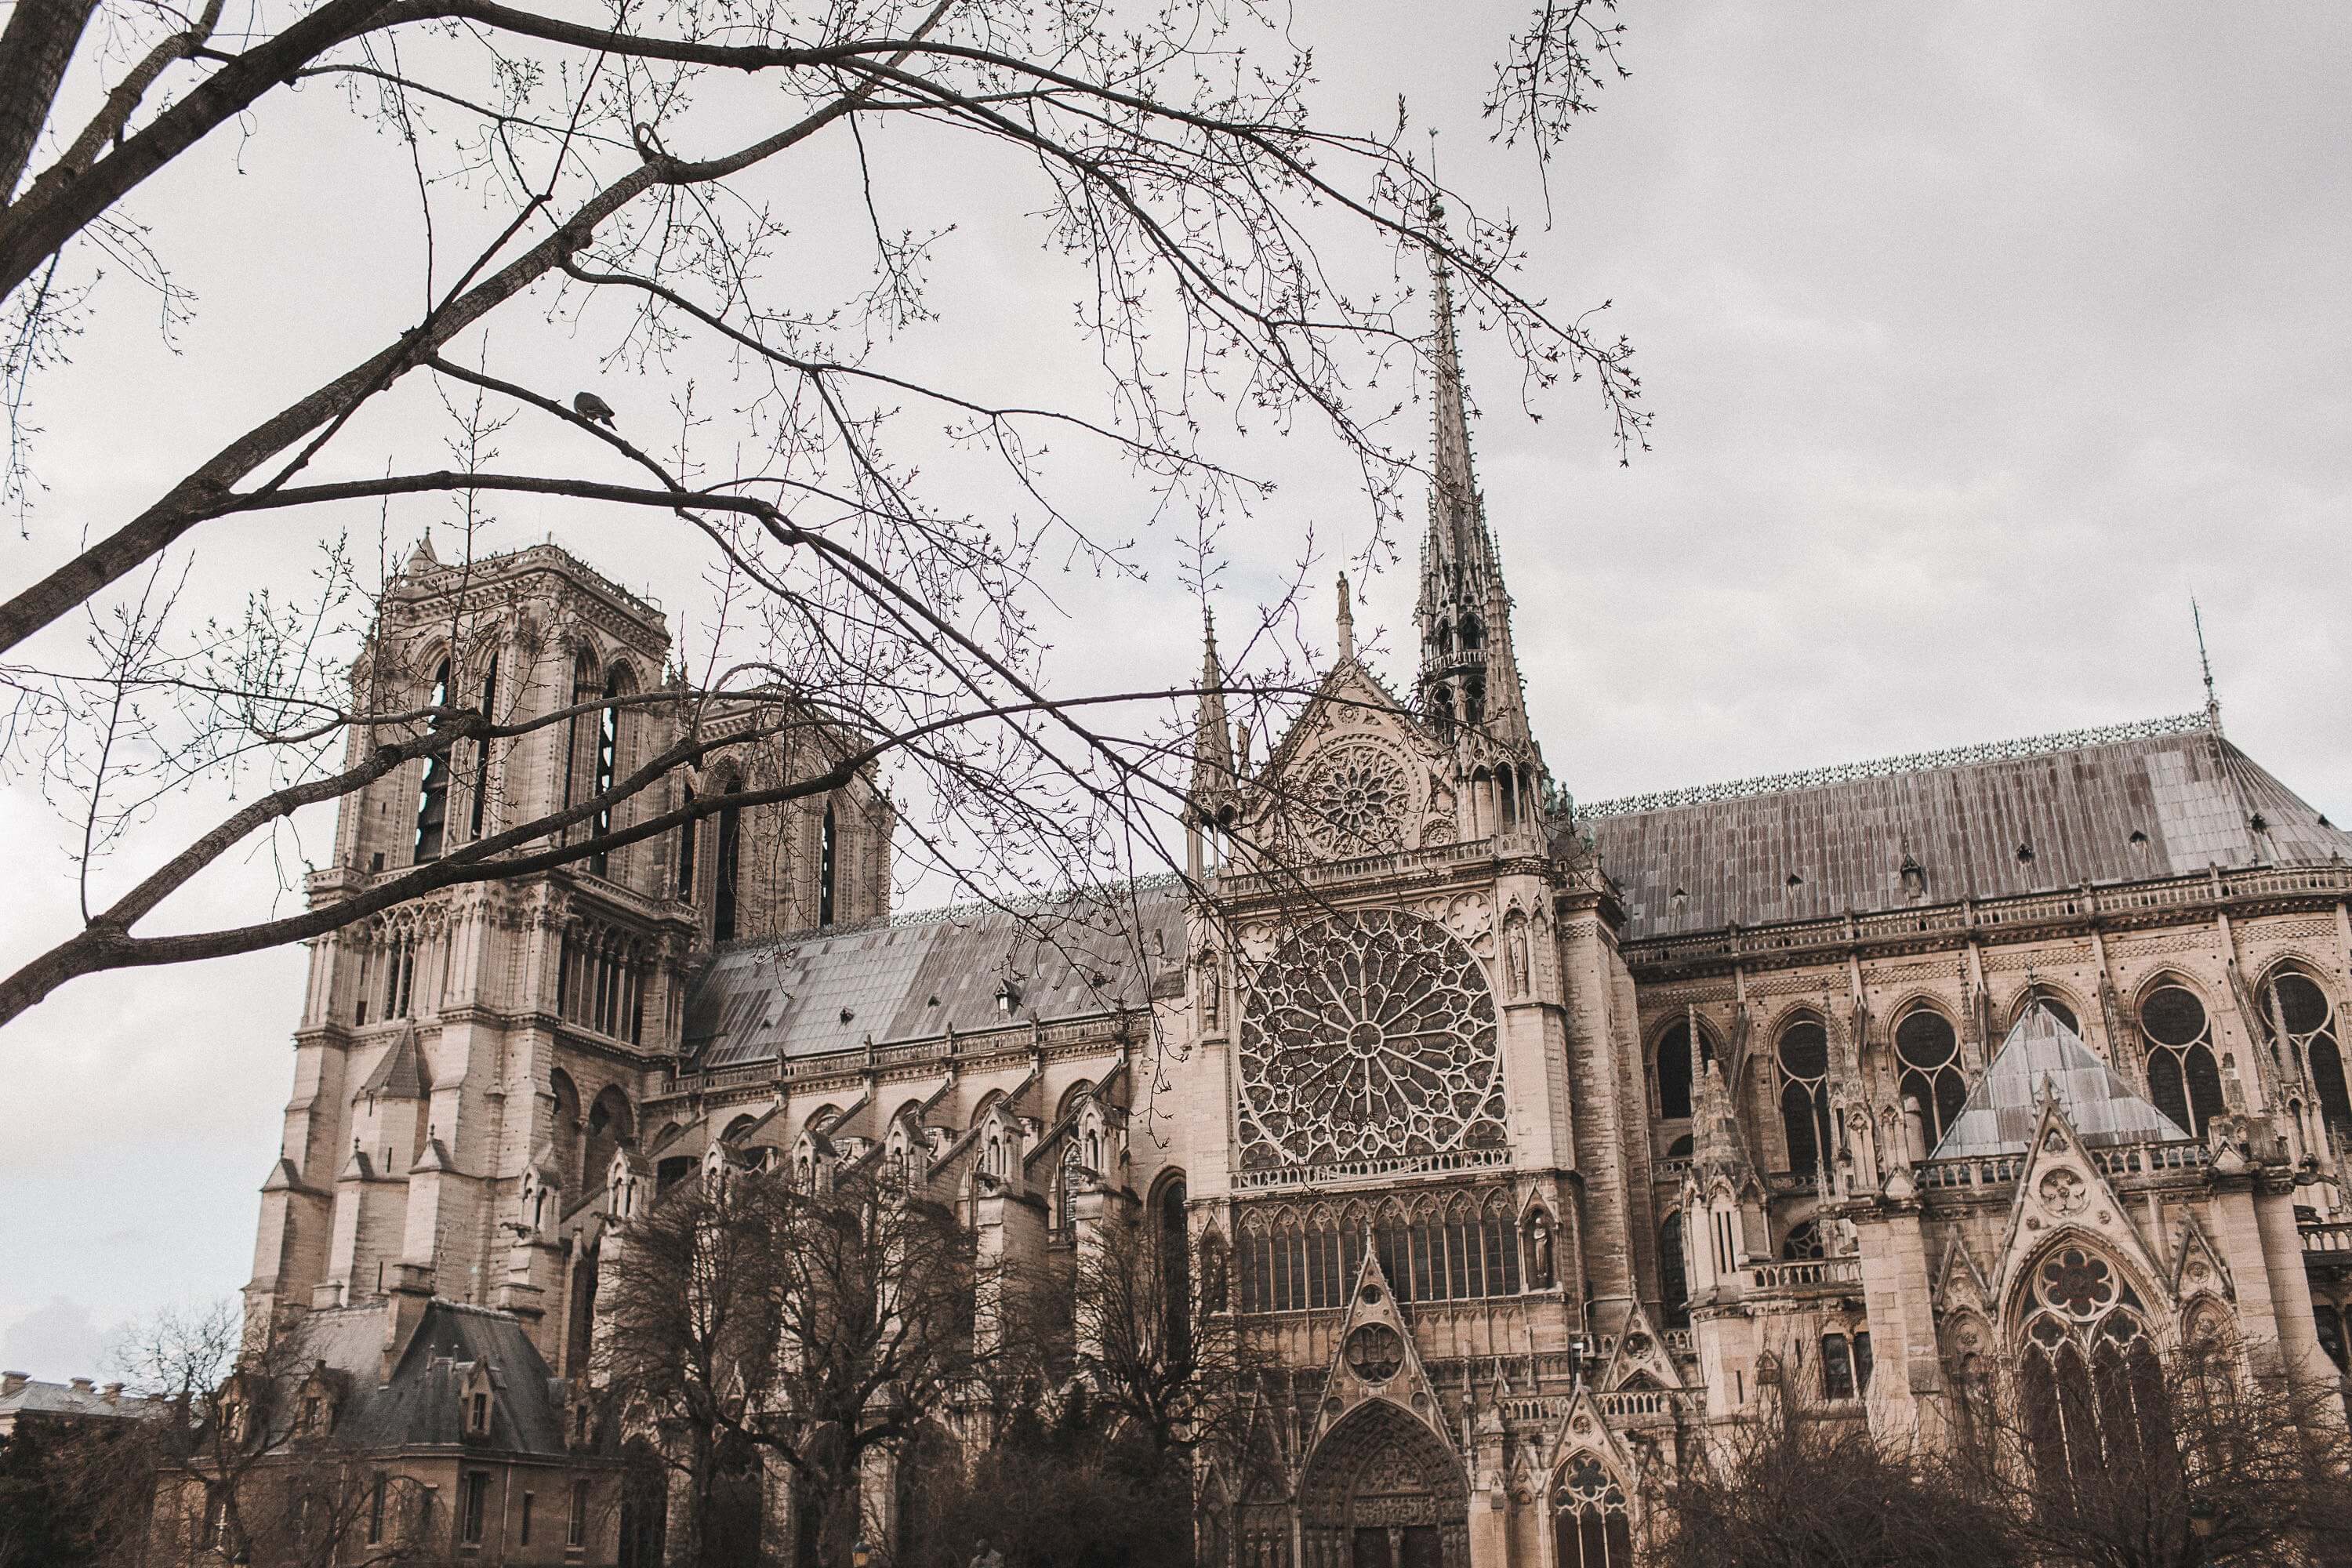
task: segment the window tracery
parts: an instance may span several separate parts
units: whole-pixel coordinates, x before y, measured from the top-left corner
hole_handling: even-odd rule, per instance
[[[1403,847],[1412,795],[1409,773],[1402,761],[1384,747],[1366,741],[1330,747],[1312,762],[1299,793],[1303,834],[1316,849],[1337,858],[1392,852]]]
[[[1554,1499],[1555,1547],[1559,1568],[1629,1568],[1633,1562],[1626,1494],[1596,1456],[1581,1452],[1570,1458],[1562,1469]]]
[[[2177,982],[2167,982],[2151,992],[2140,1006],[2140,1027],[2147,1051],[2146,1063],[2149,1100],[2178,1124],[2202,1140],[2212,1119],[2223,1111],[2224,1102],[2208,1011],[2199,996]]]
[[[2347,1092],[2347,1082],[2335,1009],[2329,995],[2308,976],[2295,970],[2284,970],[2273,977],[2269,988],[2273,1026],[2284,1035],[2290,1051],[2304,1064],[2324,1121],[2347,1138],[2352,1138],[2352,1092]]]
[[[1496,1189],[1481,1194],[1428,1194],[1409,1207],[1392,1200],[1375,1215],[1359,1206],[1259,1205],[1244,1215],[1236,1236],[1242,1310],[1253,1313],[1345,1307],[1363,1265],[1367,1237],[1400,1301],[1477,1300],[1521,1293],[1522,1284],[1518,1243],[1507,1193]]]
[[[2033,1462],[2046,1484],[2079,1484],[2121,1461],[2169,1453],[2172,1443],[2160,1370],[2145,1321],[2145,1309],[2134,1289],[2107,1258],[2084,1246],[2063,1245],[2043,1255],[2030,1275],[2021,1341],[2022,1408]]]
[[[1961,1112],[1967,1100],[1967,1083],[1959,1064],[1958,1036],[1948,1019],[1925,1005],[1907,1013],[1896,1026],[1894,1041],[1900,1068],[1899,1094],[1917,1098],[1926,1123],[1927,1147],[1932,1150]]]
[[[1811,1173],[1823,1163],[1832,1146],[1826,1087],[1828,1047],[1826,1030],[1819,1021],[1808,1018],[1791,1024],[1780,1035],[1775,1054],[1782,1082],[1780,1107],[1790,1169],[1800,1173]]]
[[[1472,1147],[1502,1147],[1506,1138],[1493,997],[1479,963],[1464,945],[1435,922],[1395,910],[1337,916],[1289,935],[1260,971],[1242,1019],[1240,1138],[1245,1167],[1319,1163],[1355,1159],[1425,1156]]]

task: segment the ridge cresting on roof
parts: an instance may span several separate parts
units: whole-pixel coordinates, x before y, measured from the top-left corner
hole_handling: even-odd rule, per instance
[[[2086,747],[2199,731],[2209,728],[2208,715],[2200,711],[2111,725],[2001,741],[1651,793],[1575,805],[1577,818],[1610,818],[1717,801],[1739,799],[1940,769],[2046,755]]]

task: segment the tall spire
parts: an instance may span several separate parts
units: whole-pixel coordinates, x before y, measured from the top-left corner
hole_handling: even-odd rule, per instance
[[[1227,720],[1223,679],[1215,644],[1213,614],[1204,609],[1204,649],[1192,752],[1192,767],[1184,816],[1190,876],[1198,883],[1214,868],[1217,835],[1230,824],[1234,795],[1235,770],[1232,739]]]
[[[1351,659],[1355,657],[1351,594],[1347,574],[1343,571],[1338,574],[1337,590],[1337,658],[1341,663]]]
[[[1467,400],[1454,321],[1449,269],[1441,256],[1433,262],[1433,426],[1429,525],[1423,553],[1421,590],[1415,614],[1423,656],[1418,691],[1424,714],[1444,732],[1461,725],[1510,747],[1530,742],[1509,627],[1509,598],[1475,476],[1467,425]],[[1442,227],[1444,209],[1433,203],[1431,223]]]
[[[1232,742],[1226,710],[1223,677],[1214,635],[1213,612],[1204,610],[1204,649],[1192,752],[1192,773],[1189,795],[1195,806],[1211,805],[1233,787],[1234,772]]]

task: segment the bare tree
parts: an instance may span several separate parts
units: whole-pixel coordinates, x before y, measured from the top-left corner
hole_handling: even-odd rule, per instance
[[[1205,1299],[1200,1279],[1171,1238],[1127,1212],[1107,1216],[1076,1261],[1068,1291],[1076,1336],[1076,1367],[1097,1415],[1144,1442],[1155,1456],[1189,1467],[1193,1454],[1207,1448],[1233,1458],[1242,1454],[1259,1389],[1275,1361],[1240,1328],[1238,1317]]]
[[[813,1561],[840,1561],[861,1530],[857,1501],[868,1456],[913,1441],[972,1374],[973,1291],[968,1242],[950,1212],[884,1181],[856,1180],[831,1190],[798,1190],[782,1173],[736,1172],[717,1182],[692,1177],[607,1237],[592,1373],[623,1427],[651,1434],[693,1502],[682,1518],[694,1538],[668,1542],[673,1562],[734,1561],[716,1529],[731,1478],[755,1460],[788,1475],[798,1542]]]
[[[2345,1562],[2352,1547],[2352,1461],[2338,1394],[2253,1375],[2219,1339],[2207,1339],[2164,1358],[2142,1340],[2106,1342],[2084,1352],[2070,1345],[2028,1349],[2023,1372],[1975,1377],[1961,1388],[1955,1470],[1969,1492],[1998,1506],[2022,1557],[2040,1563],[2094,1568],[2204,1568],[2211,1564],[2295,1565]]]
[[[1262,510],[1269,487],[1223,455],[1240,428],[1319,426],[1360,468],[1373,521],[1353,553],[1385,560],[1416,444],[1379,378],[1423,369],[1427,314],[1406,279],[1434,258],[1518,359],[1529,401],[1563,378],[1591,377],[1621,450],[1643,431],[1627,347],[1517,288],[1522,232],[1440,188],[1404,132],[1328,127],[1309,105],[1313,64],[1286,8],[1082,0],[877,0],[866,5],[618,4],[577,16],[494,0],[330,0],[278,16],[111,0],[22,0],[0,35],[0,383],[11,495],[31,507],[36,400],[89,314],[134,278],[177,320],[194,306],[167,263],[173,237],[142,226],[127,205],[215,133],[268,134],[299,86],[330,88],[408,155],[401,190],[362,193],[381,214],[414,204],[422,277],[387,266],[346,286],[420,302],[399,330],[318,385],[297,385],[134,514],[95,522],[62,564],[0,602],[16,759],[47,778],[82,832],[83,922],[0,984],[0,1023],[79,974],[193,961],[301,940],[444,886],[566,864],[671,830],[722,803],[670,805],[609,830],[614,810],[708,753],[707,706],[767,691],[850,742],[841,767],[889,758],[924,814],[910,847],[919,862],[984,898],[1027,880],[1080,883],[1174,859],[1163,839],[1178,784],[1176,692],[1098,692],[1053,668],[1043,566],[1133,577],[1153,563],[1072,504],[1085,479],[1048,459],[1056,444],[1086,448],[1129,476],[1138,520],[1170,534],[1179,579],[1204,596],[1218,572],[1220,520]],[[374,584],[332,521],[345,506],[440,506],[469,552],[499,496],[551,497],[658,523],[707,560],[714,585],[675,744],[605,790],[289,916],[177,934],[142,931],[164,900],[229,855],[418,759],[445,764],[573,713],[509,723],[460,699],[369,678],[360,643]],[[953,216],[892,222],[895,167],[957,167],[1068,268],[1075,320],[1101,371],[1087,395],[1029,406],[940,374],[929,323],[981,309],[934,267]],[[1616,62],[1607,0],[1540,5],[1480,105],[1496,136],[1547,158]],[[306,600],[257,595],[242,617],[194,626],[179,589],[209,524],[242,516],[324,545],[319,587]],[[668,378],[663,415],[533,382],[530,347],[574,329],[598,335],[609,365]],[[1303,688],[1292,582],[1234,650],[1258,689],[1291,699]],[[147,842],[158,801],[235,791],[241,804],[184,844]],[[374,411],[438,406],[455,434],[439,455],[412,450]],[[91,874],[110,848],[143,868],[127,888],[99,888]],[[268,342],[222,371],[283,379]],[[529,432],[542,460],[511,467],[499,454]],[[1412,266],[1365,271],[1365,240]],[[973,506],[975,462],[1006,501]]]
[[[1961,1486],[1959,1476],[1928,1455],[1890,1448],[1856,1413],[1810,1408],[1781,1389],[1767,1389],[1750,1415],[1692,1437],[1687,1463],[1662,1489],[1650,1511],[1659,1523],[1647,1560],[1663,1568],[1894,1568],[1903,1565],[1996,1568],[2017,1561],[1998,1504]]]

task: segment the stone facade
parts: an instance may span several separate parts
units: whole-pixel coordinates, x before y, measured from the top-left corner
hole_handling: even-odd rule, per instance
[[[2352,841],[2229,742],[2216,713],[1614,803],[1574,804],[1529,733],[1500,561],[1475,481],[1449,308],[1442,314],[1433,489],[1411,693],[1391,689],[1352,649],[1342,597],[1339,657],[1298,722],[1255,768],[1236,755],[1221,699],[1203,700],[1195,748],[1189,874],[1058,905],[887,918],[888,811],[868,789],[832,802],[830,922],[812,918],[813,815],[747,823],[736,941],[716,945],[709,868],[679,880],[672,844],[635,846],[622,863],[470,889],[318,943],[282,1155],[265,1190],[253,1310],[349,1310],[402,1282],[513,1315],[558,1375],[580,1369],[606,1230],[705,1161],[898,1166],[973,1226],[982,1263],[1080,1247],[1106,1211],[1139,1205],[1181,1233],[1212,1300],[1244,1316],[1293,1373],[1276,1426],[1285,1490],[1234,1507],[1232,1478],[1203,1476],[1203,1552],[1250,1568],[1616,1563],[1650,1475],[1778,1382],[1890,1430],[1936,1432],[1971,1360],[2018,1354],[2058,1269],[2160,1346],[2210,1332],[2258,1371],[2341,1395],[2352,1233],[2339,1175],[2352,1128],[2337,1020],[2352,992]],[[415,566],[384,611],[411,680],[432,680],[451,603],[479,582],[504,702],[562,701],[576,668],[655,679],[667,643],[657,614],[551,547],[475,569]],[[312,896],[339,898],[413,847],[414,779],[346,805],[341,857]],[[559,800],[571,753],[553,731],[492,762],[490,812]],[[625,1027],[583,1018],[564,967],[584,949],[628,966]]]

